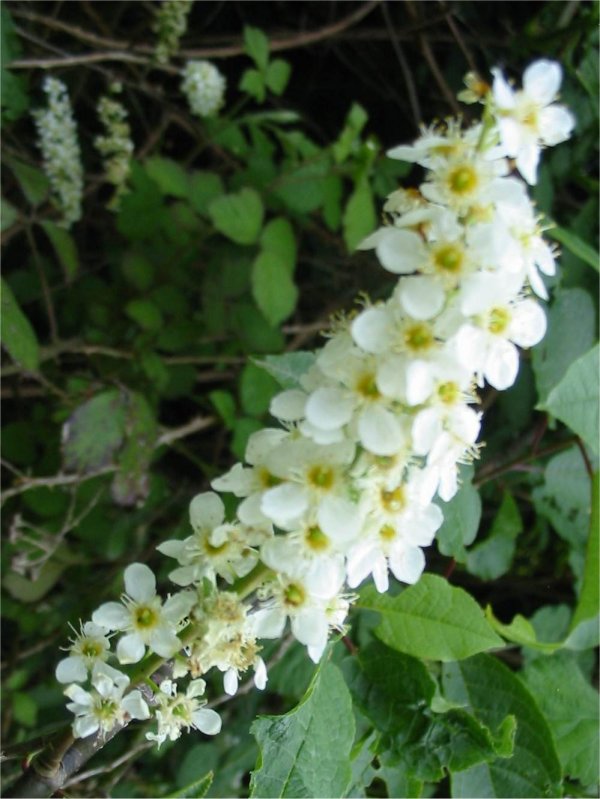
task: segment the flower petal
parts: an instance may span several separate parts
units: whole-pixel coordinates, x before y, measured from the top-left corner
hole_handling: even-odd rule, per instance
[[[127,567],[124,573],[125,589],[127,594],[139,603],[144,603],[150,601],[156,593],[156,580],[154,574],[147,565],[139,563],[134,563]]]
[[[202,708],[192,713],[193,726],[201,732],[207,735],[215,735],[220,732],[222,725],[221,717],[213,710],[206,708]]]
[[[139,662],[145,654],[145,646],[143,641],[137,633],[132,633],[121,638],[118,643],[116,652],[119,662],[123,664]]]
[[[405,439],[401,428],[395,416],[388,410],[379,406],[365,408],[358,419],[358,430],[360,441],[367,450],[376,455],[386,456],[396,454],[402,449]]]
[[[109,602],[103,604],[93,612],[92,617],[93,622],[108,630],[125,630],[131,625],[131,616],[127,609],[120,603],[114,602]]]
[[[213,492],[204,492],[194,497],[190,504],[189,511],[190,523],[195,531],[214,528],[223,522],[225,511],[223,503],[220,497]]]

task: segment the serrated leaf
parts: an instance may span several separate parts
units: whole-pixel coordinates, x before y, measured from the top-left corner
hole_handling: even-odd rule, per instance
[[[377,224],[377,220],[371,187],[367,179],[363,178],[356,185],[347,203],[342,220],[344,241],[349,252],[354,251],[358,245],[368,234],[372,233]]]
[[[352,779],[349,757],[353,742],[355,725],[350,694],[339,669],[333,664],[325,661],[321,664],[300,704],[286,715],[259,717],[250,728],[259,743],[260,753],[256,770],[251,774],[251,797],[323,797],[344,796]]]
[[[316,353],[305,351],[293,351],[295,352],[284,353],[280,355],[268,355],[259,360],[255,360],[256,364],[271,374],[282,387],[287,389],[299,387],[301,378],[314,364],[316,357]]]
[[[515,716],[517,724],[512,757],[479,764],[460,772],[451,774],[452,797],[560,797],[559,781],[561,776],[560,766],[548,724],[530,694],[515,675],[497,659],[488,655],[478,655],[460,662],[444,664],[442,675],[444,694],[450,701],[459,702],[472,711],[476,717],[491,729],[497,729],[507,716]]]
[[[148,175],[157,185],[163,194],[169,195],[181,198],[187,198],[190,192],[189,179],[188,175],[181,165],[174,160],[162,157],[156,156],[148,159],[144,162],[144,167]]]
[[[291,71],[291,67],[289,63],[282,59],[276,59],[269,63],[266,73],[265,80],[267,86],[274,94],[279,96],[284,92],[290,77]]]
[[[600,347],[598,344],[571,364],[560,383],[551,391],[542,407],[563,422],[582,438],[593,451],[598,454],[599,450],[599,363]]]
[[[118,455],[118,469],[111,486],[111,495],[116,504],[126,507],[138,505],[145,500],[149,492],[148,469],[155,446],[158,430],[155,414],[143,395],[132,392],[127,396],[125,426],[125,441]]]
[[[572,778],[579,779],[586,785],[597,783],[599,776],[599,699],[597,691],[585,680],[572,653],[560,652],[548,658],[538,658],[527,666],[520,675],[536,700],[551,728],[564,772]]]
[[[15,362],[26,370],[35,371],[39,366],[39,344],[35,333],[29,321],[20,308],[8,283],[2,278],[0,279],[1,297],[0,337],[2,344]]]
[[[75,409],[63,426],[62,436],[64,468],[68,471],[83,473],[95,471],[111,463],[115,454],[122,444],[125,433],[126,413],[125,408],[127,397],[125,393],[114,388],[98,394]]]
[[[550,392],[560,381],[571,364],[594,345],[596,333],[596,310],[590,293],[581,288],[557,290],[555,298],[547,313],[547,323],[548,327],[545,337],[532,351],[532,362],[539,402],[545,402]],[[571,335],[565,335],[565,330],[569,330]]]
[[[600,271],[600,256],[596,250],[576,234],[559,226],[555,226],[548,229],[546,233],[549,237],[560,243],[574,255],[597,271]]]
[[[492,629],[479,606],[467,592],[451,585],[441,577],[425,573],[416,584],[405,589],[396,597],[378,594],[373,586],[369,586],[361,591],[358,606],[381,613],[381,621],[376,630],[377,636],[393,649],[421,658],[446,661],[463,659],[477,653],[501,646],[503,642]]]
[[[471,482],[473,474],[472,468],[462,468],[461,473],[462,484],[453,498],[447,503],[439,502],[445,519],[436,536],[438,547],[442,554],[453,557],[460,562],[464,562],[467,558],[465,547],[472,543],[477,534],[481,517],[481,496]]]
[[[278,257],[282,268],[286,269],[291,275],[294,271],[296,262],[296,242],[293,228],[289,221],[282,217],[277,217],[266,224],[260,236],[260,242],[262,250],[269,252]]]
[[[214,776],[213,772],[209,771],[205,776],[195,781],[175,792],[167,795],[166,799],[203,799],[206,795],[213,782]]]
[[[262,201],[257,192],[249,188],[242,188],[238,193],[225,195],[215,198],[209,205],[208,209],[210,217],[217,230],[238,244],[252,244],[257,240],[261,230],[264,211]]]
[[[505,491],[501,505],[495,518],[489,535],[485,540],[471,548],[467,554],[466,563],[469,572],[485,580],[494,580],[506,573],[511,565],[515,549],[515,540],[523,528],[519,510],[511,494]]]
[[[261,251],[254,261],[252,269],[252,292],[258,306],[268,321],[274,326],[280,323],[292,313],[296,305],[298,294],[298,290],[289,272],[282,263],[281,259],[275,254],[269,251]]]
[[[77,250],[74,238],[67,230],[51,222],[48,221],[40,223],[51,242],[60,263],[64,271],[66,280],[69,282],[73,279],[79,268],[79,262]]]
[[[583,581],[578,603],[573,616],[571,628],[575,630],[579,624],[589,619],[593,619],[597,616],[600,603],[600,577],[599,573],[600,559],[600,473],[596,472],[593,477],[592,484],[592,496],[589,534],[586,551]]]
[[[262,30],[251,26],[245,26],[243,32],[244,46],[247,53],[255,62],[261,71],[266,69],[269,57],[269,42],[267,37]]]

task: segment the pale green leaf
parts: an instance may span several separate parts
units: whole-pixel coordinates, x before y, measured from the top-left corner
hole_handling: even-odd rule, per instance
[[[251,797],[343,797],[351,783],[350,753],[354,739],[355,725],[350,694],[339,669],[325,660],[321,664],[304,697],[298,706],[285,715],[260,717],[253,723],[251,730],[258,742],[260,749],[259,759],[251,780]]]
[[[512,757],[479,764],[451,775],[452,797],[560,797],[559,781],[561,776],[560,765],[549,727],[533,698],[515,675],[497,659],[488,655],[479,655],[461,662],[444,664],[442,673],[444,693],[447,699],[461,703],[489,728],[497,729],[507,716],[515,716],[517,724]]]
[[[594,345],[596,334],[596,310],[590,293],[580,288],[558,290],[554,300],[547,312],[548,328],[545,337],[532,351],[532,362],[539,402],[545,402],[550,392],[560,381],[571,364]],[[564,331],[570,331],[567,336]]]
[[[372,233],[377,225],[377,220],[371,187],[367,179],[364,178],[358,182],[347,203],[342,219],[344,240],[349,252],[354,251],[358,245],[368,234]]]
[[[286,389],[295,388],[299,387],[301,377],[313,366],[316,357],[315,353],[306,351],[293,351],[295,352],[284,353],[280,355],[268,355],[261,359],[255,361],[256,364],[270,373],[281,386]]]
[[[266,72],[265,81],[268,88],[276,95],[281,95],[285,89],[289,80],[291,72],[291,68],[289,63],[282,59],[275,59],[269,64]]]
[[[240,389],[239,393],[241,405],[245,413],[251,416],[260,416],[268,410],[271,398],[278,389],[277,381],[266,371],[253,363],[249,363],[244,368],[240,376]]]
[[[444,517],[444,521],[436,536],[438,547],[442,554],[453,557],[460,562],[464,562],[468,556],[465,547],[472,543],[477,534],[481,517],[481,499],[478,491],[472,484],[473,469],[470,467],[461,469],[461,476],[462,484],[453,498],[447,503],[440,504]]]
[[[292,168],[285,172],[278,181],[274,194],[292,211],[299,214],[307,214],[317,209],[323,204],[325,195],[324,186],[324,180],[328,171],[328,160],[324,158],[317,161]]]
[[[79,269],[79,261],[78,254],[74,238],[67,230],[51,222],[48,221],[40,223],[51,242],[56,254],[65,274],[67,281],[71,281]]]
[[[19,213],[15,207],[2,197],[1,202],[0,229],[3,232],[11,227],[16,221],[18,219]]]
[[[206,775],[173,793],[167,794],[166,799],[201,799],[206,796],[207,793],[212,784],[214,777],[213,771],[209,771]]]
[[[599,360],[600,349],[598,344],[571,365],[561,381],[551,392],[542,407],[563,422],[582,438],[595,453],[599,452]]]
[[[554,735],[558,753],[564,772],[572,778],[579,779],[586,785],[597,783],[599,776],[599,699],[597,691],[585,680],[572,653],[560,652],[548,658],[537,659],[528,665],[520,675],[533,695],[546,718]]]
[[[356,141],[368,119],[368,115],[364,108],[358,103],[353,103],[344,123],[344,126],[338,138],[332,146],[332,152],[336,163],[341,163],[346,160],[356,145]]]
[[[263,102],[266,96],[266,89],[263,75],[257,69],[248,69],[244,71],[239,82],[239,89],[257,100],[258,103]]]
[[[280,323],[292,313],[296,305],[298,290],[285,266],[277,255],[269,251],[261,251],[255,259],[252,269],[252,292],[258,306],[268,321],[274,326]]]
[[[26,198],[33,206],[37,206],[48,196],[49,188],[49,182],[43,171],[35,167],[33,167],[7,155],[5,159],[8,165],[13,172],[18,183]]]
[[[600,473],[595,472],[592,482],[592,496],[589,534],[586,552],[583,582],[578,603],[575,610],[571,626],[574,631],[580,623],[597,616],[600,605],[600,577],[599,573],[600,555]]]
[[[115,454],[122,444],[125,434],[127,394],[116,389],[111,389],[98,394],[91,399],[78,406],[65,423],[62,432],[64,466],[67,471],[85,473],[97,470],[111,463]]]
[[[151,179],[156,183],[163,194],[183,198],[188,198],[190,191],[189,176],[182,166],[174,160],[158,156],[154,156],[146,160],[144,165],[146,172]]]
[[[510,624],[504,624],[497,619],[494,615],[491,606],[486,607],[486,617],[494,629],[507,640],[545,652],[552,653],[563,645],[559,642],[554,643],[538,641],[536,632],[531,622],[520,614],[516,614]]]
[[[208,213],[208,207],[211,201],[224,192],[223,182],[219,174],[203,171],[195,171],[190,175],[189,182],[189,192],[188,197],[191,207],[198,213],[204,215]]]
[[[289,221],[282,217],[277,217],[266,224],[260,236],[260,242],[262,250],[270,252],[278,257],[282,267],[286,269],[290,274],[293,274],[296,262],[296,242],[293,228]]]
[[[479,606],[467,592],[451,585],[438,575],[424,574],[416,584],[405,589],[396,597],[377,593],[374,587],[369,586],[361,591],[358,606],[381,613],[381,621],[376,630],[377,636],[393,649],[421,658],[446,661],[466,658],[473,654],[501,646],[503,642],[492,629]]]
[[[251,26],[245,26],[243,32],[244,45],[246,52],[255,62],[261,71],[266,69],[269,57],[269,42],[267,37],[262,30]]]
[[[35,333],[29,321],[20,308],[8,283],[2,278],[0,283],[1,289],[1,297],[0,336],[2,345],[8,352],[13,360],[20,366],[27,370],[34,371],[39,368],[39,344]]]
[[[237,193],[216,197],[208,206],[209,215],[217,230],[238,244],[251,244],[257,241],[262,225],[264,211],[262,201],[257,192],[249,188],[243,188]]]
[[[485,580],[494,580],[506,573],[510,569],[515,549],[515,539],[523,529],[521,517],[517,506],[510,493],[505,491],[502,503],[494,520],[491,531],[486,539],[472,547],[467,554],[466,563],[468,571]]]

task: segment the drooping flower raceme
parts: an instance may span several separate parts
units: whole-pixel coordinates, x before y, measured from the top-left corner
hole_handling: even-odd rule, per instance
[[[547,320],[538,299],[548,296],[543,277],[555,272],[555,253],[543,239],[543,226],[510,159],[528,183],[534,183],[540,148],[567,139],[575,121],[567,110],[555,104],[561,68],[542,60],[526,70],[523,90],[513,90],[496,69],[493,88],[470,78],[468,98],[486,104],[485,121],[463,128],[457,120],[424,129],[416,142],[391,149],[387,155],[421,165],[426,173],[419,188],[393,191],[385,205],[386,223],[359,246],[374,251],[383,268],[399,277],[390,298],[374,303],[364,299],[358,313],[336,320],[327,342],[295,385],[274,396],[269,410],[281,424],[250,435],[244,461],[211,482],[212,491],[199,494],[190,504],[191,537],[165,541],[157,549],[178,563],[168,576],[180,590],[164,601],[157,595],[154,574],[140,563],[126,568],[124,600],[103,604],[82,629],[56,671],[59,679],[75,683],[67,688],[78,736],[145,713],[133,691],[126,695],[127,685],[106,662],[137,663],[145,656],[172,659],[172,678],[162,679],[149,708],[158,726],[147,737],[160,743],[192,728],[211,735],[220,730],[220,717],[203,706],[204,675],[215,667],[223,676],[224,691],[232,695],[248,670],[253,670],[255,686],[263,689],[268,678],[259,640],[282,637],[287,626],[316,663],[322,656],[332,631],[343,632],[354,589],[370,576],[379,592],[387,591],[391,577],[407,585],[417,582],[425,567],[425,553],[443,522],[442,502],[449,502],[459,489],[459,466],[477,457],[482,416],[475,391],[486,383],[501,391],[513,385],[519,370],[519,349],[534,346],[544,335]],[[187,66],[186,82],[194,112],[204,115],[217,109],[223,87],[211,67]],[[228,492],[240,500],[235,518],[228,517],[218,492]],[[208,75],[213,89],[197,88]],[[90,691],[74,684],[91,680]]]
[[[123,104],[113,97],[109,96],[103,96],[98,103],[97,109],[99,118],[104,128],[104,133],[94,138],[94,145],[103,158],[106,180],[115,187],[115,192],[109,203],[110,208],[117,209],[122,195],[127,192],[127,185],[131,169],[131,158],[134,148],[129,125],[127,121],[127,112]],[[120,91],[120,84],[113,84],[111,90],[115,93]]]
[[[43,157],[43,166],[50,183],[53,199],[62,216],[58,224],[67,228],[81,218],[81,205],[83,189],[83,171],[77,129],[66,85],[56,78],[48,77],[44,80],[43,88],[48,100],[47,108],[32,111],[38,135],[38,141]]]

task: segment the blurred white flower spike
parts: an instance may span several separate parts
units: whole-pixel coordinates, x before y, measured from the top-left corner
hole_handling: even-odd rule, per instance
[[[263,689],[268,679],[259,639],[280,638],[287,627],[316,663],[322,656],[332,631],[342,632],[357,587],[371,575],[379,593],[389,590],[390,576],[408,585],[418,581],[426,565],[423,549],[432,544],[444,520],[440,501],[449,502],[459,489],[459,465],[477,458],[482,414],[477,408],[477,387],[510,388],[519,373],[519,349],[534,346],[545,335],[546,317],[537,297],[548,297],[542,276],[555,274],[555,254],[547,242],[525,183],[512,170],[514,165],[528,184],[535,183],[540,149],[568,139],[575,122],[568,109],[554,103],[562,76],[559,65],[542,59],[526,69],[523,90],[514,90],[496,68],[492,87],[470,77],[468,99],[485,104],[484,120],[463,129],[457,119],[426,129],[414,144],[393,148],[387,155],[422,165],[426,175],[418,188],[394,191],[385,203],[386,224],[362,241],[362,249],[373,249],[383,268],[399,277],[389,299],[373,303],[364,300],[361,312],[335,322],[328,340],[297,384],[274,397],[269,410],[281,425],[254,433],[248,442],[244,461],[212,481],[213,492],[199,494],[190,505],[191,537],[166,541],[157,548],[179,564],[169,575],[178,591],[164,601],[157,595],[154,574],[142,563],[126,568],[124,600],[102,604],[82,630],[56,671],[59,680],[74,682],[67,690],[78,736],[109,727],[122,717],[143,718],[146,711],[135,691],[124,694],[130,680],[105,662],[136,663],[148,656],[156,673],[162,661],[171,661],[171,677],[157,688],[149,709],[158,725],[147,737],[159,744],[192,728],[212,736],[220,730],[220,717],[197,698],[206,690],[202,676],[214,667],[222,674],[225,693],[235,694],[241,677],[252,668],[256,688]],[[195,114],[214,114],[223,100],[224,80],[209,63],[187,64],[184,86]],[[227,492],[240,499],[236,519],[227,516],[225,504],[217,492]],[[147,664],[139,673],[138,682],[150,676]],[[115,653],[110,650],[109,631],[117,641]],[[177,681],[190,677],[187,688],[179,690]],[[91,679],[90,692],[75,684]]]

